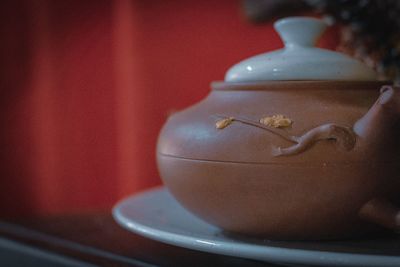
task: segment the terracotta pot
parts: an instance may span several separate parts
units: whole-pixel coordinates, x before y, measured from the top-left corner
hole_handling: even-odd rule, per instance
[[[309,81],[262,81],[216,82],[212,84],[212,91],[203,101],[183,111],[174,114],[169,118],[160,135],[157,150],[158,165],[162,179],[171,192],[183,206],[201,218],[227,231],[275,239],[330,239],[351,237],[386,229],[400,229],[398,206],[400,202],[400,145],[397,128],[400,111],[400,94],[398,90],[378,81]]]

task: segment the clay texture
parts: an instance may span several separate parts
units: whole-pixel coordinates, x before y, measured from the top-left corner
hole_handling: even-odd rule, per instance
[[[203,101],[183,111],[175,113],[169,118],[160,135],[157,150],[157,158],[161,177],[171,192],[183,206],[205,220],[228,231],[274,239],[333,239],[351,237],[385,229],[400,229],[396,218],[400,201],[400,153],[398,120],[400,112],[400,96],[397,88],[383,87],[381,82],[307,81],[266,82],[238,83],[217,82],[212,84],[213,91]],[[262,118],[272,118],[276,113],[290,120],[276,127],[263,123]]]

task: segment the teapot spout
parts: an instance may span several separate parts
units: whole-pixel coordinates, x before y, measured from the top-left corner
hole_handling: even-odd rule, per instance
[[[353,128],[354,131],[359,137],[371,140],[376,140],[390,137],[387,135],[392,131],[394,125],[400,117],[400,89],[392,86],[383,86],[380,91],[380,95],[377,100],[374,104],[364,116],[356,122]]]

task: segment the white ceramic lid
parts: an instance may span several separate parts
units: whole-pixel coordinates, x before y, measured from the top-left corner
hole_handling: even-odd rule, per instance
[[[244,82],[274,80],[330,80],[353,81],[370,81],[377,80],[377,73],[373,70],[359,61],[339,52],[318,48],[314,46],[316,42],[326,28],[327,24],[322,20],[314,18],[304,17],[290,17],[276,21],[274,26],[284,43],[285,47],[279,50],[254,56],[238,63],[228,70],[225,77],[225,81],[230,82]]]

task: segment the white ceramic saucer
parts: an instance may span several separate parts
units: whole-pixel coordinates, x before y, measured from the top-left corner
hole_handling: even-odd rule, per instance
[[[193,216],[178,204],[165,188],[161,187],[144,192],[125,199],[116,205],[113,210],[113,216],[120,225],[128,230],[143,236],[166,243],[191,249],[213,253],[233,256],[281,264],[315,266],[368,266],[375,267],[400,266],[400,239],[398,235],[365,240],[317,242],[287,242],[262,240],[233,236],[223,232],[217,228],[208,224]]]

